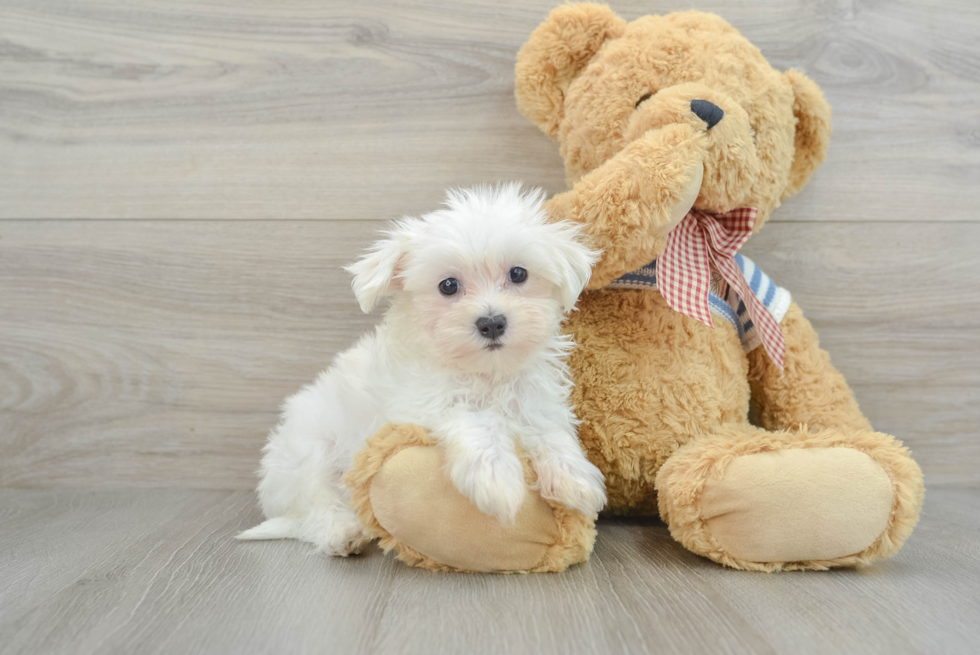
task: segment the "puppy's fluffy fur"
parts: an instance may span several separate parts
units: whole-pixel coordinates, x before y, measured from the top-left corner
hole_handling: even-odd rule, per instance
[[[540,494],[590,515],[600,511],[606,499],[602,473],[585,458],[576,436],[576,421],[570,405],[570,381],[564,358],[572,344],[560,331],[560,324],[588,280],[596,255],[581,243],[575,226],[548,222],[542,211],[543,191],[523,192],[518,184],[493,189],[485,187],[449,193],[445,208],[419,218],[404,218],[358,262],[349,267],[357,300],[365,313],[390,296],[391,305],[377,329],[337,357],[330,368],[285,403],[281,423],[272,432],[262,460],[258,493],[267,521],[239,536],[245,539],[295,538],[311,542],[327,553],[342,556],[359,551],[370,539],[349,506],[349,495],[340,480],[367,439],[386,423],[415,423],[427,429],[446,452],[448,472],[455,487],[483,512],[512,523],[526,495],[526,486],[514,443],[519,443],[535,467]],[[476,324],[481,317],[506,320],[505,332],[492,339]],[[521,273],[512,274],[514,267],[526,270],[526,280],[517,283]]]

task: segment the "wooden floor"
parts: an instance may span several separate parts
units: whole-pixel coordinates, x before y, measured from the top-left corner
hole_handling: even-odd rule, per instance
[[[823,88],[835,111],[829,160],[802,193],[785,203],[744,250],[798,300],[876,427],[904,439],[922,466],[930,489],[922,523],[898,557],[865,571],[760,576],[723,569],[681,550],[658,523],[603,523],[593,561],[561,575],[501,577],[432,575],[374,554],[345,562],[313,556],[300,544],[239,544],[228,537],[258,519],[252,492],[259,451],[280,403],[377,319],[359,313],[342,267],[370,242],[385,219],[434,209],[447,186],[517,178],[556,193],[565,187],[558,147],[515,111],[512,68],[517,49],[558,0],[277,0],[0,0],[0,652],[564,652],[976,652],[980,637],[978,545],[980,509],[980,9],[977,0],[774,0],[767,3],[611,1],[623,17],[692,7],[720,13],[746,34],[777,67],[803,69]]]
[[[932,491],[927,498],[925,518],[906,547],[894,559],[867,570],[816,573],[762,574],[727,570],[680,548],[658,521],[602,522],[593,559],[562,574],[499,576],[431,573],[407,567],[375,550],[348,560],[315,555],[298,542],[238,542],[231,537],[260,518],[248,491],[138,491],[0,490],[0,577],[0,651],[12,653],[280,653],[534,653],[568,655],[583,653],[976,653],[980,605],[980,499],[975,493],[961,490]]]

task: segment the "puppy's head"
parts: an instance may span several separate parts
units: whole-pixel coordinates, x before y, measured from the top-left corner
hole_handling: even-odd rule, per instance
[[[577,228],[569,223],[549,223],[542,210],[543,190],[523,191],[518,183],[495,188],[481,187],[449,193],[445,208],[419,218],[402,219],[360,260],[347,269],[354,275],[353,288],[362,309],[368,313],[384,298],[391,297],[391,307],[386,318],[393,338],[405,340],[415,351],[447,368],[460,371],[507,374],[520,369],[532,355],[549,345],[558,345],[561,317],[570,310],[587,282],[597,255],[582,244]]]

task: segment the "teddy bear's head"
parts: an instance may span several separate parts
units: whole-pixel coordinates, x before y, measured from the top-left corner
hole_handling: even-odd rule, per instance
[[[628,23],[602,4],[576,4],[559,7],[535,31],[520,52],[516,70],[516,95],[520,111],[559,142],[570,186],[649,130],[684,122],[705,130],[704,178],[694,208],[719,213],[746,206],[758,208],[757,230],[782,200],[800,190],[824,158],[830,134],[830,108],[817,85],[799,71],[777,72],[748,40],[720,17],[696,11],[644,17]]]

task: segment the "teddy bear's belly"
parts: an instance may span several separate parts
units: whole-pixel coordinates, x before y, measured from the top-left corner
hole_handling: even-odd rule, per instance
[[[590,459],[606,474],[609,497],[609,512],[656,515],[655,475],[668,456],[693,437],[712,432],[721,424],[747,421],[749,401],[748,362],[734,327],[717,318],[713,329],[669,308],[657,290],[597,290],[584,293],[566,328],[578,344],[569,361],[575,381],[573,397],[577,414],[582,421],[580,439]]]

